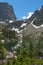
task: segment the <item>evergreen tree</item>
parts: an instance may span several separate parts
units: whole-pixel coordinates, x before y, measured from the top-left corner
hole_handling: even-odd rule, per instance
[[[3,59],[7,58],[6,57],[6,51],[4,47],[3,43],[0,43],[0,60]]]

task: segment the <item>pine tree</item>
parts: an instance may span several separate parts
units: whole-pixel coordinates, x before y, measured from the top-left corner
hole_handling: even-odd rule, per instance
[[[3,59],[7,58],[6,57],[6,51],[4,47],[3,43],[0,43],[0,60]]]

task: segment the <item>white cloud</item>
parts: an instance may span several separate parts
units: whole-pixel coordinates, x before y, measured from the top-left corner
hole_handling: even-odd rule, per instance
[[[29,12],[27,16],[24,16],[21,18],[26,19],[27,19],[31,17],[33,13],[34,12]]]

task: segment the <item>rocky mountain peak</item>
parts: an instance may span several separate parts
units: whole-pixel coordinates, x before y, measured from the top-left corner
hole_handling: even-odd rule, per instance
[[[1,2],[0,5],[0,21],[6,21],[11,20],[15,20],[16,18],[13,7],[7,3],[5,2]]]
[[[39,9],[35,10],[35,11],[31,17],[30,16],[30,20],[29,18],[28,21],[33,22],[34,25],[39,26],[43,24],[43,7],[42,5],[41,9]],[[35,19],[35,20],[34,21],[34,19]]]

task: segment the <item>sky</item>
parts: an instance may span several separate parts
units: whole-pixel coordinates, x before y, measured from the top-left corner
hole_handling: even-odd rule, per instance
[[[7,2],[11,5],[13,6],[14,10],[14,12],[17,18],[21,20],[22,18],[29,15],[29,13],[33,12],[37,9],[40,9],[43,4],[43,0],[0,0],[0,2]]]

